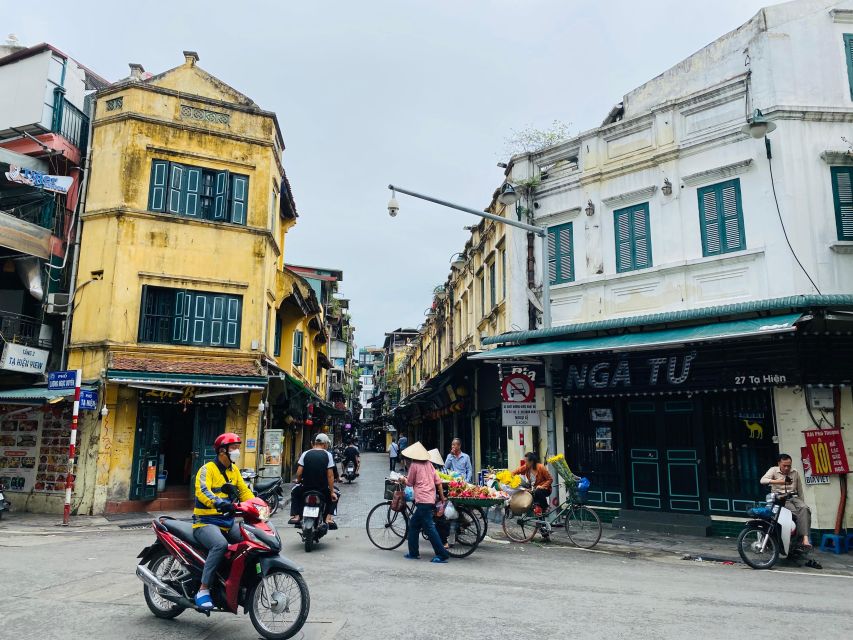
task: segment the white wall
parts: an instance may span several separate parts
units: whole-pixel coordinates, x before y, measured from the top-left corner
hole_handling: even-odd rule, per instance
[[[0,66],[0,85],[3,89],[0,93],[0,131],[13,127],[21,127],[41,122],[46,88],[49,62],[52,54],[49,50],[12,63]]]

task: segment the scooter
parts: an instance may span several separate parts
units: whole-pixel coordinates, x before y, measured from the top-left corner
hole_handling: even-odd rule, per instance
[[[191,523],[164,516],[151,522],[157,540],[139,553],[136,574],[144,584],[144,598],[151,612],[158,618],[173,619],[188,609],[207,615],[223,612],[238,613],[240,607],[248,614],[255,629],[264,639],[284,640],[297,634],[306,622],[310,604],[310,595],[300,567],[281,555],[281,538],[269,520],[269,508],[260,498],[237,503],[235,515],[242,518],[239,527],[243,540],[229,546],[210,587],[213,609],[197,607],[193,599],[200,585],[201,575],[207,551],[195,541]],[[236,486],[227,483],[221,490],[232,496],[236,495]]]
[[[789,561],[805,555],[806,551],[796,540],[792,540],[797,528],[795,516],[784,504],[797,494],[789,492],[777,494],[771,493],[766,496],[765,506],[751,508],[747,513],[752,519],[747,522],[737,539],[738,551],[744,562],[753,569],[771,569],[783,554]],[[809,566],[821,568],[817,562],[809,561]]]
[[[351,484],[358,475],[356,472],[356,467],[354,462],[350,460],[347,463],[344,471],[343,478],[348,482],[346,483]]]
[[[0,519],[2,519],[3,512],[11,509],[11,503],[6,499],[4,494],[5,490],[5,486],[0,482]]]
[[[306,490],[303,497],[304,502],[301,525],[299,532],[302,538],[306,552],[310,553],[313,547],[328,531],[328,525],[325,521],[325,510],[326,504],[325,495],[320,492],[312,490]]]
[[[283,478],[279,477],[275,478],[267,479],[258,478],[254,484],[254,492],[257,497],[262,499],[269,505],[270,509],[271,515],[275,515],[279,508],[283,494]]]

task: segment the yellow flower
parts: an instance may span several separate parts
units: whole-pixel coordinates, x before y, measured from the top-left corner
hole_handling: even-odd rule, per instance
[[[548,464],[554,464],[560,461],[564,461],[566,459],[565,458],[564,454],[558,454],[554,456],[547,459]]]

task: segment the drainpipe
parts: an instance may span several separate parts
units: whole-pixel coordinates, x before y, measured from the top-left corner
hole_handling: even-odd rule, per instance
[[[835,522],[834,534],[839,536],[843,525],[843,521],[846,508],[847,498],[847,474],[839,475],[840,489],[840,499]],[[833,390],[834,416],[834,429],[842,429],[841,420],[841,388],[836,386]]]

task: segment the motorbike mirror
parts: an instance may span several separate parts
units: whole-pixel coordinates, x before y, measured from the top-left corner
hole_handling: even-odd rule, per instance
[[[232,500],[238,495],[237,488],[234,484],[230,483],[225,483],[221,488],[221,492],[225,493],[228,498]]]

